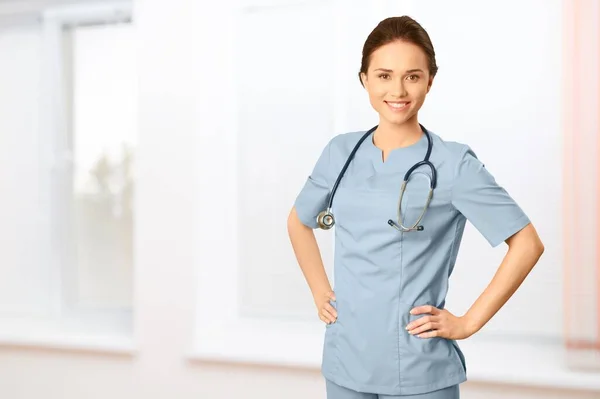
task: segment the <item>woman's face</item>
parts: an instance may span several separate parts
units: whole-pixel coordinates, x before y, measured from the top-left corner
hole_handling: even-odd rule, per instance
[[[367,74],[361,74],[361,79],[368,93],[371,104],[380,116],[380,120],[396,125],[402,124],[417,116],[418,111],[422,105],[433,81],[429,74],[427,57],[421,48],[411,43],[398,40],[380,47],[372,53]]]

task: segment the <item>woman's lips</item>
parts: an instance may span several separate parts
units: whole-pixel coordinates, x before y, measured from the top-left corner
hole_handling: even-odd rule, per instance
[[[387,103],[388,108],[394,112],[401,112],[408,108],[408,105],[411,103],[406,101],[398,102],[391,102],[385,101],[386,105]]]

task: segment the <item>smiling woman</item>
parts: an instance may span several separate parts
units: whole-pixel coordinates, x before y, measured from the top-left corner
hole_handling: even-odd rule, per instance
[[[322,372],[326,379],[328,399],[397,397],[427,399],[433,398],[456,399],[459,393],[458,385],[466,380],[466,361],[456,341],[467,338],[482,328],[516,290],[543,252],[543,246],[527,215],[488,171],[468,145],[445,140],[419,123],[418,114],[432,86],[437,69],[433,47],[427,33],[414,19],[404,16],[382,20],[365,41],[359,77],[372,106],[379,115],[379,124],[371,129],[340,134],[329,141],[297,198],[288,219],[289,234],[299,264],[313,293],[319,316],[328,326],[325,333]],[[457,317],[445,308],[446,296],[467,219],[482,234],[492,247],[507,242],[509,250],[493,280],[466,314]],[[327,279],[311,229],[330,229],[334,224],[324,222],[323,215],[329,215],[332,222],[335,213],[335,223],[334,292]],[[398,218],[409,225],[423,222],[418,229],[397,229],[392,222]]]
[[[420,134],[413,128],[417,113],[423,104],[438,70],[434,49],[428,34],[415,20],[406,17],[395,19],[389,19],[382,21],[366,40],[364,45],[359,76],[361,83],[367,90],[372,107],[380,114],[381,120],[379,126],[372,139],[378,146],[383,148],[384,158],[387,149],[409,145],[415,141]],[[401,125],[413,119],[412,132],[402,135],[390,135],[390,125]]]
[[[432,84],[434,76],[429,70],[428,66],[430,62],[421,46],[407,41],[396,40],[380,47],[373,51],[369,60],[370,68],[364,72],[360,72],[361,82],[368,92],[371,105],[380,115],[382,119],[379,130],[374,137],[375,142],[385,148],[402,147],[405,143],[390,135],[389,125],[400,125],[415,118],[418,111],[423,104]],[[406,139],[411,140],[413,135],[409,135]],[[404,54],[398,58],[397,54]]]

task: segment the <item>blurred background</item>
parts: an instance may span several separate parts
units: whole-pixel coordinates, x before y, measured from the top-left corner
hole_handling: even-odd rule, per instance
[[[432,37],[440,70],[418,119],[445,140],[468,143],[498,180],[529,214],[547,249],[529,277],[499,313],[476,335],[459,343],[465,354],[469,381],[461,385],[462,398],[600,398],[600,256],[598,252],[600,172],[600,2],[593,0],[454,0],[243,0],[215,2],[196,0],[0,0],[0,398],[215,398],[325,398],[325,384],[319,372],[324,328],[293,254],[286,231],[286,219],[293,202],[325,143],[335,134],[371,128],[379,120],[357,78],[362,46],[369,32],[384,18],[407,14],[419,21]],[[472,225],[467,225],[445,306],[455,314],[465,313],[492,278],[508,247],[491,248]],[[333,276],[333,232],[315,231],[328,273]]]

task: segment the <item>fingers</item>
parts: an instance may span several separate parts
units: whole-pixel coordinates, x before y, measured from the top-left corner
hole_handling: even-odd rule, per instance
[[[330,291],[326,294],[327,298],[328,298],[334,301],[336,300],[335,293],[334,291]]]
[[[328,324],[334,323],[336,321],[337,317],[337,312],[329,303],[325,303],[325,304],[321,309],[319,314],[319,318],[323,321]]]
[[[443,333],[439,330],[435,330],[427,332],[426,332],[416,335],[417,336],[420,338],[427,338],[440,337],[447,338],[449,337],[445,337]]]
[[[325,310],[326,310],[335,318],[337,318],[337,309],[328,302],[326,302],[324,306]]]
[[[421,305],[423,306],[418,306],[412,309],[411,308],[410,314],[414,315],[419,314],[428,313],[433,315],[437,315],[441,312],[440,309],[436,308],[435,306],[429,305]]]
[[[437,337],[442,335],[440,330],[442,329],[442,311],[436,307],[431,305],[424,305],[418,306],[410,310],[410,315],[424,314],[428,314],[430,315],[421,317],[409,323],[406,327],[406,330],[411,334],[423,338]]]
[[[336,301],[335,293],[332,289],[331,291],[325,293],[324,298],[318,301],[319,314],[319,318],[324,322],[328,324],[334,323],[337,319],[337,311],[334,306],[331,305],[330,301]]]
[[[441,319],[439,316],[424,316],[420,318],[413,321],[406,326],[408,333],[412,335],[417,335],[421,337],[419,334],[426,332],[430,330],[438,330],[442,328]]]
[[[441,327],[439,323],[430,321],[423,324],[415,328],[408,330],[409,334],[414,335],[418,335],[422,333],[428,332],[430,330],[437,330]]]

